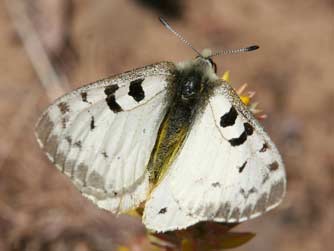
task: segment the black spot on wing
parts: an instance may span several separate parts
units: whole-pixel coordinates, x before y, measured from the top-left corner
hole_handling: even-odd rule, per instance
[[[221,187],[221,184],[219,182],[215,182],[211,184],[213,188],[214,187],[217,188],[217,187]]]
[[[62,123],[62,127],[64,130],[67,126],[67,122],[68,124],[69,118],[67,117],[63,117],[61,121]]]
[[[107,97],[106,100],[107,103],[109,107],[113,112],[117,113],[123,111],[123,110],[118,103],[117,103],[114,95],[111,95]]]
[[[62,102],[58,104],[58,107],[62,114],[64,114],[70,111],[69,106],[66,102]]]
[[[233,146],[238,146],[242,144],[247,140],[247,136],[248,136],[252,135],[254,130],[253,126],[246,122],[245,124],[244,122],[244,130],[242,134],[237,138],[233,138],[229,140],[230,144]]]
[[[76,147],[81,148],[82,146],[82,142],[79,140],[75,142],[74,145]]]
[[[105,88],[104,92],[107,96],[112,95],[114,95],[117,89],[118,91],[119,87],[117,84],[112,84],[114,85],[110,85]]]
[[[247,133],[245,131],[237,138],[233,138],[229,140],[229,142],[231,145],[232,146],[237,146],[241,145],[246,141],[247,137]]]
[[[238,167],[239,171],[240,174],[244,169],[246,167],[247,161],[246,161],[241,165],[243,166]]]
[[[87,97],[87,92],[84,92],[84,91],[80,93],[81,97],[83,102],[88,102]]]
[[[91,116],[90,128],[92,131],[95,127],[95,121],[94,116]]]
[[[129,90],[128,94],[137,102],[139,102],[145,98],[145,94],[142,86],[142,82],[145,80],[142,78],[130,82]]]
[[[68,143],[69,144],[71,145],[72,143],[72,138],[70,136],[66,136],[65,139]]]
[[[235,108],[232,106],[229,111],[222,116],[220,120],[220,124],[222,127],[226,127],[234,125],[238,114]]]
[[[253,186],[250,190],[246,191],[242,188],[240,190],[241,195],[247,200],[251,194],[257,193],[258,192],[256,188],[254,187]]]
[[[245,132],[246,132],[248,136],[252,135],[254,130],[253,126],[246,122],[245,124],[244,122],[244,126]]]
[[[105,94],[107,95],[106,100],[107,104],[112,111],[116,113],[123,111],[123,110],[117,102],[116,103],[115,94],[116,90],[120,89],[119,88],[118,85],[114,84],[113,85],[107,86],[104,91]]]
[[[270,171],[274,171],[278,170],[279,166],[278,162],[276,161],[275,161],[268,166],[268,167]]]
[[[263,152],[267,151],[267,150],[269,147],[267,143],[266,142],[262,144],[264,145],[262,147],[259,151],[259,152]]]
[[[159,214],[165,214],[167,212],[167,208],[165,206],[163,209],[162,207],[158,213]]]

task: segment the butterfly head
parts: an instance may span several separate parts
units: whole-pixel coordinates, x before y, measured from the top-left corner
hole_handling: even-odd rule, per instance
[[[202,64],[207,65],[215,72],[213,73],[217,73],[217,66],[215,62],[213,61],[211,57],[213,56],[212,50],[208,48],[205,48],[202,52],[201,54],[196,57],[197,60],[202,61]]]
[[[178,92],[182,100],[186,102],[190,102],[199,98],[200,98],[203,93],[207,91],[208,86],[207,86],[209,82],[218,78],[216,74],[217,69],[216,65],[210,57],[197,56],[194,60],[190,60],[183,62],[177,63],[178,77],[177,85],[179,89],[180,88]]]

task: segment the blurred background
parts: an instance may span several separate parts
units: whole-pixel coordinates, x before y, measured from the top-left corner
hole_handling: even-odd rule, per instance
[[[282,153],[288,175],[288,191],[284,202],[275,210],[263,216],[238,226],[236,230],[256,232],[257,236],[251,242],[235,250],[278,251],[303,250],[328,250],[333,246],[334,210],[334,149],[333,140],[334,109],[333,61],[334,9],[332,0],[251,1],[193,0],[167,0],[163,1],[145,0],[100,1],[79,0],[1,0],[0,5],[0,239],[0,250],[113,250],[116,243],[131,245],[140,241],[145,231],[138,220],[128,217],[114,218],[111,214],[99,210],[80,195],[68,180],[55,169],[38,146],[33,133],[34,124],[41,113],[55,98],[76,87],[124,71],[164,60],[177,62],[193,58],[194,53],[166,30],[158,20],[158,16],[163,16],[199,50],[208,47],[217,50],[224,48],[236,48],[254,44],[260,44],[260,50],[250,53],[215,57],[219,74],[230,69],[232,85],[236,88],[247,82],[252,90],[256,90],[257,94],[255,98],[268,116],[263,124]]]

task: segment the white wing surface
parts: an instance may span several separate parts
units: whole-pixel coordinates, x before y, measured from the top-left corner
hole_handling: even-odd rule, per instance
[[[230,85],[223,83],[209,100],[208,104],[195,121],[178,155],[161,182],[152,193],[150,199],[146,204],[144,215],[144,223],[150,229],[161,232],[185,228],[199,221],[240,222],[256,217],[278,205],[284,195],[286,187],[286,181],[284,167],[282,160],[275,146],[251,113],[242,103]]]
[[[148,174],[146,169],[156,138],[161,121],[165,117],[166,99],[166,90],[167,82],[175,65],[167,62],[162,62],[105,79],[78,89],[60,98],[45,111],[36,126],[36,135],[40,144],[44,149],[52,162],[64,173],[71,178],[80,191],[100,207],[117,213],[133,208],[146,198],[148,191]]]

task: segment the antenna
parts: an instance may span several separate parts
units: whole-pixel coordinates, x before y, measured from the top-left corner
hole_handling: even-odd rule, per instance
[[[160,22],[170,31],[184,43],[194,51],[201,57],[203,57],[201,53],[194,48],[186,39],[172,28],[164,18],[160,17],[159,18]]]
[[[210,56],[211,57],[217,56],[225,54],[233,54],[237,53],[253,51],[259,49],[259,46],[257,45],[251,45],[253,46],[243,47],[245,48],[233,49],[228,49],[221,51],[215,53]]]
[[[252,45],[247,47],[236,49],[228,49],[221,51],[215,53],[209,56],[204,56],[191,45],[184,37],[174,30],[164,18],[160,17],[159,18],[160,22],[170,31],[184,43],[194,51],[202,58],[209,58],[225,54],[233,54],[237,53],[253,51],[259,49],[259,46],[257,45]]]

